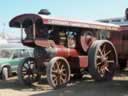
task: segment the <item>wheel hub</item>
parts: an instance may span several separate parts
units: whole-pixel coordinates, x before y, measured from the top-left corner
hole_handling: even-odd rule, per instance
[[[62,73],[63,72],[59,69],[57,72],[58,75],[60,76]]]
[[[106,64],[107,62],[107,58],[104,56],[102,56],[101,59],[102,62]]]
[[[27,72],[28,74],[32,74],[32,70],[30,69],[28,69]]]

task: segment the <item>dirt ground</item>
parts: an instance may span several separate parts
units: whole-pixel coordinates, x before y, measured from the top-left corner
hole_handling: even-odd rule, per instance
[[[34,84],[36,85],[32,87],[28,87],[20,85],[19,84],[17,80],[17,77],[13,77],[11,78],[7,81],[0,81],[0,96],[128,96],[128,72],[122,72],[124,73],[116,74],[116,75],[113,79],[113,81],[103,82],[96,82],[91,79],[89,75],[85,76],[86,77],[81,80],[77,80],[73,81],[67,85],[67,87],[55,90],[52,89],[48,84],[46,80],[46,79],[41,81],[43,82],[40,84]]]

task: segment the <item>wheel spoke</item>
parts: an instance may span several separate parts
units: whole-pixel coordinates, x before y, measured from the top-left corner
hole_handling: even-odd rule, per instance
[[[102,62],[100,62],[96,65],[98,66],[102,64]]]
[[[116,61],[112,60],[107,60],[107,63],[114,63]]]
[[[101,77],[103,77],[104,71],[101,67],[96,68],[98,69],[98,73],[99,72]]]
[[[52,78],[56,78],[58,76],[56,74],[52,74]]]
[[[103,67],[101,70],[102,76],[103,74],[104,76],[105,70]]]
[[[52,75],[53,82],[56,78],[57,80],[57,75],[53,74]]]
[[[29,66],[31,63],[29,59],[27,63]]]
[[[108,67],[103,68],[108,72],[110,72],[110,69],[109,71]]]
[[[29,70],[30,68],[30,62],[27,63]]]
[[[28,78],[30,81],[30,74],[28,74]]]
[[[60,84],[60,76],[57,76],[57,86],[61,85]]]
[[[98,49],[101,56],[103,56],[103,54],[100,48]]]
[[[36,79],[37,75],[38,74],[33,73],[32,76],[33,81],[35,81],[37,78]]]
[[[102,50],[103,54],[105,54],[106,46],[107,45],[104,45]]]
[[[57,86],[57,77],[54,77],[53,80],[54,85]]]
[[[101,59],[101,56],[97,56],[99,55],[95,56],[98,58],[96,59]]]
[[[111,50],[109,50],[106,54],[105,52],[105,56],[108,56],[111,52]]]
[[[25,66],[22,67],[26,70],[29,69]]]
[[[29,68],[29,64],[27,62],[23,65],[28,69]]]
[[[57,75],[58,73],[55,69],[54,71],[53,69],[52,74]]]
[[[24,77],[22,78],[27,79],[28,77],[28,75],[24,75]]]
[[[27,70],[21,70],[23,71],[21,72],[26,74],[27,72]]]
[[[61,69],[64,69],[64,65],[62,63],[61,65]]]
[[[56,65],[52,67],[52,71],[53,71],[57,70],[57,65],[55,64]]]
[[[64,66],[61,70],[60,68],[60,72],[62,73],[66,71],[65,67]]]
[[[59,71],[60,70],[59,65],[61,63],[57,62],[56,61],[57,70]]]
[[[36,68],[35,67],[35,64],[31,64],[30,67],[32,69]]]
[[[99,68],[99,69],[101,73],[101,76],[105,75],[106,72],[110,72],[110,71],[107,65],[104,65]]]
[[[61,75],[60,79],[62,82],[62,84],[65,83],[66,79],[64,79]]]
[[[101,72],[100,67],[97,67],[97,71],[100,73]]]

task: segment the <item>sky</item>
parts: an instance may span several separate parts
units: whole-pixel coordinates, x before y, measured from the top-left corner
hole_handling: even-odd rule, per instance
[[[122,17],[124,16],[124,12],[127,7],[128,9],[128,0],[1,0],[0,5],[0,32],[6,32],[10,34],[17,35],[18,35],[17,31],[19,31],[13,28],[9,28],[9,21],[14,17],[17,15],[25,13],[39,13],[37,12],[41,9],[48,9],[51,13],[52,16],[65,17],[65,18],[69,17],[74,19],[75,18],[85,20],[95,20],[107,18],[116,17]]]

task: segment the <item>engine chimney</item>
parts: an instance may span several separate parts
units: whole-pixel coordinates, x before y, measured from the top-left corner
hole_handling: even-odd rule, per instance
[[[127,21],[128,19],[128,8],[126,8],[125,13],[125,17]]]
[[[46,9],[41,9],[38,13],[39,14],[48,15],[52,14]]]

